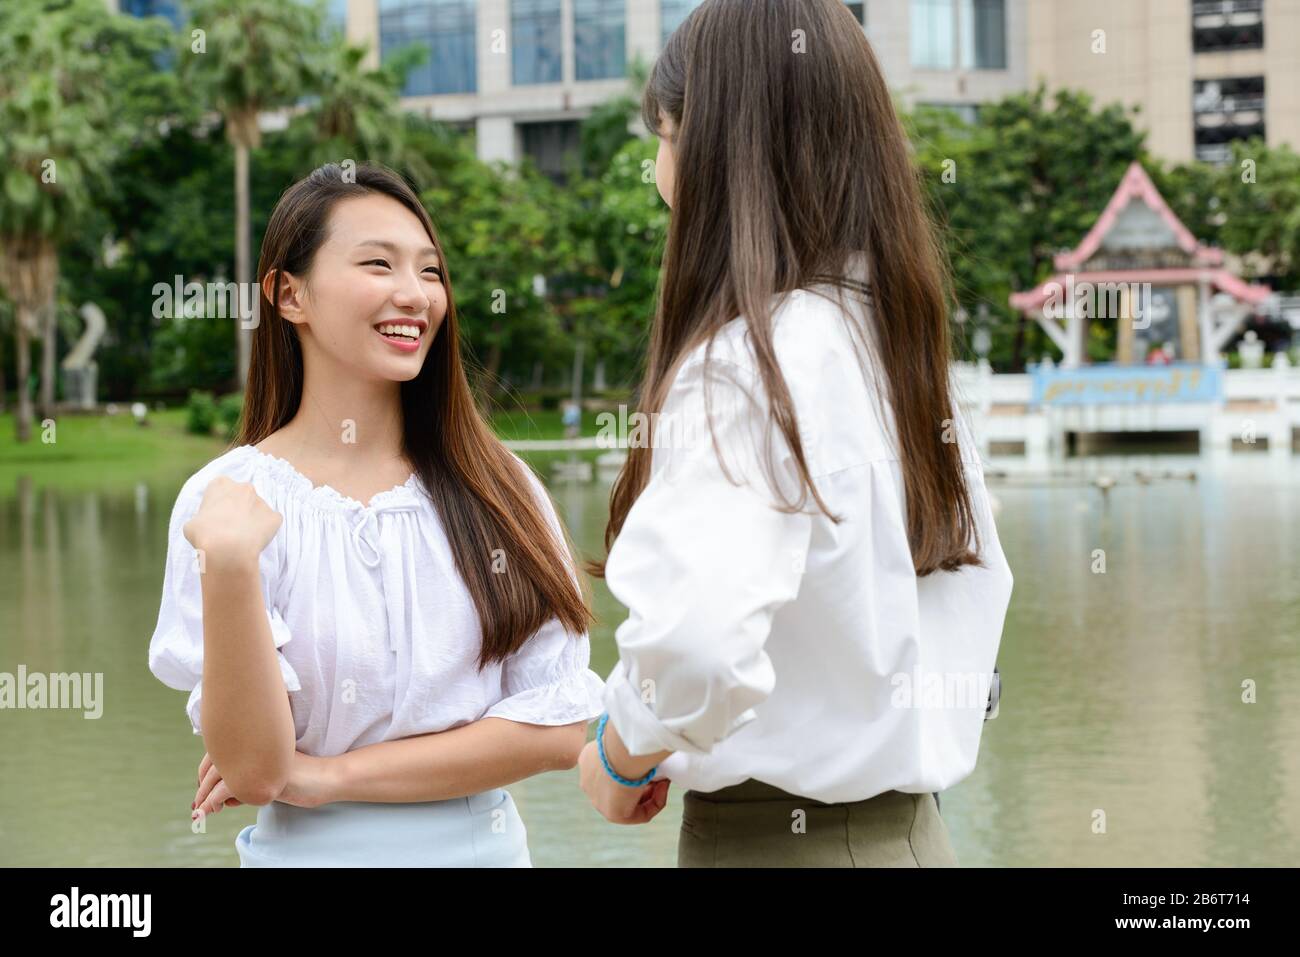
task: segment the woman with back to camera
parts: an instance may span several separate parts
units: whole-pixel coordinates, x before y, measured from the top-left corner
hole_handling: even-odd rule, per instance
[[[598,734],[580,756],[581,784],[594,806],[612,822],[643,823],[663,809],[669,780],[685,787],[678,865],[949,866],[957,863],[934,794],[965,778],[975,765],[1012,578],[996,534],[977,451],[949,393],[949,297],[943,258],[923,208],[918,177],[881,71],[860,26],[841,0],[704,0],[668,40],[644,91],[643,119],[658,136],[657,187],[672,211],[640,405],[652,437],[634,446],[612,492],[604,573],[611,592],[630,612],[615,634],[621,658],[607,680]]]
[[[243,803],[260,805],[256,823],[241,830],[236,842],[242,866],[530,866],[525,828],[505,785],[547,770],[573,767],[600,704],[601,681],[589,668],[588,609],[567,538],[542,483],[494,436],[475,408],[459,355],[457,317],[446,257],[427,212],[405,182],[390,170],[362,164],[351,178],[331,163],[287,189],[269,219],[257,268],[261,299],[238,443],[186,481],[173,508],[161,607],[149,654],[151,671],[172,688],[190,690],[187,712],[207,751],[200,766],[195,815]]]

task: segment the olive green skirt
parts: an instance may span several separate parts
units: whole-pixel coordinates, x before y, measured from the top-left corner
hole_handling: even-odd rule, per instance
[[[678,847],[678,867],[956,867],[957,862],[934,794],[889,791],[861,801],[829,804],[791,794],[766,783],[752,779],[714,792],[685,791]]]

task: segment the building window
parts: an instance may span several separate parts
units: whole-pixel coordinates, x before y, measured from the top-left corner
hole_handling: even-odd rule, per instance
[[[1227,51],[1262,48],[1264,44],[1263,0],[1191,0],[1193,16],[1193,48],[1196,53]]]
[[[661,45],[666,44],[667,40],[686,18],[691,11],[700,4],[703,0],[661,0],[660,6],[661,16]]]
[[[472,92],[476,91],[476,13],[474,0],[380,0],[379,30],[381,60],[394,51],[416,42],[428,49],[428,59],[409,72],[403,92],[405,96]]]
[[[695,7],[699,6],[702,0],[660,0],[661,22],[661,46],[666,44],[668,39]],[[865,28],[867,24],[866,0],[844,0],[857,21]]]
[[[577,80],[593,80],[625,77],[626,72],[625,0],[574,0],[575,76]]]
[[[566,181],[570,165],[577,162],[576,157],[580,149],[580,121],[554,121],[550,122],[524,123],[519,125],[522,151],[525,156],[531,158],[540,172],[561,185]]]
[[[963,57],[962,67],[984,70],[997,70],[1006,69],[1006,29],[1004,0],[963,0],[962,11]]]
[[[179,7],[179,0],[121,0],[119,7],[121,13],[141,18],[157,16],[167,18],[175,28],[181,25],[181,15]]]
[[[1231,159],[1231,145],[1233,141],[1265,136],[1265,82],[1262,76],[1193,81],[1194,134],[1196,158],[1202,161],[1220,163]]]
[[[347,10],[348,0],[329,0],[327,10],[327,26],[342,33],[346,33]]]
[[[911,0],[911,66],[922,69],[952,69],[955,64],[955,41],[956,31],[954,0]]]
[[[561,0],[511,0],[512,74],[513,83],[517,85],[557,83],[562,81]]]
[[[182,23],[182,13],[179,0],[120,0],[119,13],[134,16],[140,18],[161,17],[169,21],[174,29],[179,29]],[[151,60],[159,71],[167,72],[175,69],[177,54],[173,47],[165,47],[156,52]]]

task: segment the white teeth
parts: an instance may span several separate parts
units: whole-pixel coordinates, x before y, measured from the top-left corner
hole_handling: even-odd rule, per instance
[[[376,328],[383,334],[387,334],[405,336],[414,339],[418,339],[420,334],[420,330],[418,326],[410,325],[382,324]]]

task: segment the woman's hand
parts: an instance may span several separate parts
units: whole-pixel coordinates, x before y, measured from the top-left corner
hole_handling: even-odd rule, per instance
[[[275,799],[279,802],[305,808],[314,808],[338,800],[335,775],[336,759],[332,757],[318,757],[295,751],[291,761],[289,778],[285,787]]]
[[[182,528],[184,536],[203,556],[201,569],[206,570],[208,563],[217,562],[224,565],[253,562],[254,566],[261,552],[272,540],[282,524],[282,516],[271,508],[259,495],[252,484],[236,482],[225,476],[216,476],[207,486],[196,514]]]
[[[584,747],[579,757],[580,783],[592,804],[607,820],[619,824],[642,824],[648,822],[665,807],[670,780],[666,778],[658,778],[641,787],[633,787],[621,784],[610,777],[604,768],[599,755],[597,742],[593,740]]]
[[[192,806],[192,819],[201,815],[214,814],[226,807],[240,806],[242,802],[233,797],[209,755],[205,751],[198,769],[198,784],[194,802]]]
[[[336,800],[333,758],[321,758],[295,751],[291,762],[289,779],[284,788],[274,800],[299,807],[314,808]],[[225,807],[237,807],[242,803],[232,796],[216,767],[205,752],[199,767],[199,782],[194,803],[194,816],[217,813]]]

